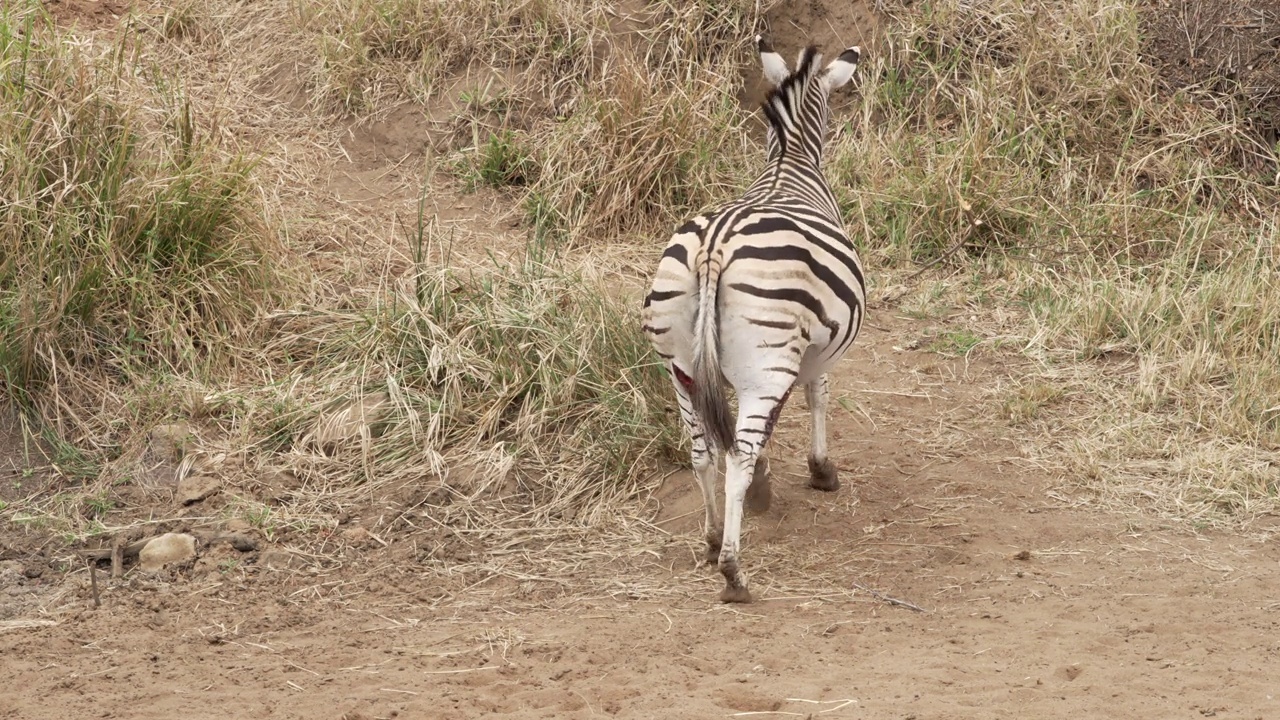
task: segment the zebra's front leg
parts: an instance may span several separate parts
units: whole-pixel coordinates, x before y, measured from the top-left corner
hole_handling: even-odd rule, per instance
[[[827,492],[839,490],[838,470],[827,456],[826,418],[829,398],[828,376],[824,373],[805,386],[806,398],[811,417],[811,452],[808,458],[808,465],[810,476],[809,486]]]
[[[727,583],[720,596],[721,602],[748,603],[752,601],[746,575],[740,567],[739,554],[744,505],[749,487],[757,480],[767,481],[767,460],[761,455],[790,391],[789,387],[777,396],[750,397],[740,400],[739,420],[735,435],[736,449],[726,455],[724,532],[719,558],[719,569]],[[757,478],[757,463],[764,463],[763,477]]]
[[[717,457],[708,445],[702,424],[692,407],[692,402],[686,390],[677,379],[680,375],[673,371],[672,373],[683,424],[691,445],[691,463],[695,479],[701,490],[705,510],[704,529],[706,542],[705,561],[708,565],[716,563],[720,554],[723,525],[720,519],[715,491]]]

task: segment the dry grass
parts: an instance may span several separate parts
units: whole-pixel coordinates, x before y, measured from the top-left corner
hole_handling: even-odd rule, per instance
[[[107,405],[146,423],[163,412],[164,390],[156,385],[156,373],[197,376],[226,370],[233,358],[219,348],[248,340],[256,313],[285,285],[272,264],[270,238],[252,198],[252,162],[221,151],[195,119],[180,90],[150,66],[124,57],[97,57],[62,41],[34,3],[6,9],[0,19],[0,153],[4,158],[0,188],[5,210],[0,221],[0,386],[9,400],[54,422],[59,438],[94,454],[115,452],[114,428],[94,416]],[[147,387],[156,397],[132,396],[138,387]]]
[[[226,188],[227,205],[176,237],[213,238],[235,252],[182,261],[158,284],[126,252],[103,266],[139,282],[108,282],[100,330],[44,322],[20,336],[34,426],[52,440],[63,485],[0,510],[0,517],[77,541],[139,523],[137,509],[166,496],[154,488],[130,497],[151,460],[146,430],[176,418],[193,424],[181,469],[222,478],[221,509],[185,523],[247,522],[278,543],[315,550],[317,560],[346,547],[339,520],[357,520],[378,542],[411,536],[416,558],[462,586],[496,574],[519,586],[572,583],[586,565],[608,566],[605,546],[634,548],[620,563],[641,563],[668,540],[635,515],[661,461],[680,457],[668,389],[635,328],[638,291],[671,223],[749,183],[763,153],[738,94],[767,2],[638,3],[628,9],[577,0],[418,2],[387,0],[238,3],[218,1],[139,11],[116,39],[69,42],[42,31],[39,52],[67,59],[59,104],[15,105],[44,132],[65,131],[52,107],[137,120],[99,123],[103,147],[136,136],[139,150],[115,177],[142,214],[66,204],[114,177],[87,163],[48,212],[90,225],[67,226],[66,238],[108,225],[140,238],[169,211],[199,206],[163,200],[179,190],[198,199]],[[962,2],[946,0],[888,7],[895,24],[882,56],[869,59],[856,98],[843,104],[829,165],[849,226],[877,273],[910,285],[904,309],[926,315],[956,299],[978,319],[937,333],[928,347],[956,357],[1017,341],[1040,369],[991,395],[1035,456],[1099,497],[1202,519],[1274,509],[1280,439],[1275,203],[1274,164],[1240,124],[1191,96],[1161,97],[1138,52],[1138,21],[1132,6],[1091,0]],[[381,203],[343,204],[329,185],[350,138],[407,106],[423,119],[425,152],[394,158],[399,193]],[[459,248],[444,216],[459,194],[479,189],[517,209],[527,247],[489,257],[483,232]],[[44,177],[46,154],[76,146],[34,134],[6,144],[5,179]],[[85,362],[129,326],[150,342]],[[20,286],[1,259],[0,292],[16,298]],[[9,225],[0,242],[35,242]],[[249,239],[282,237],[255,256]],[[120,47],[119,66],[98,64]]]
[[[877,72],[866,75],[862,123],[875,131],[850,134],[839,145],[832,166],[847,186],[860,188],[846,199],[849,225],[866,230],[868,249],[889,266],[911,260],[942,260],[935,268],[970,278],[950,283],[945,299],[967,302],[989,319],[1013,304],[1025,311],[1021,343],[1044,367],[1045,380],[1029,380],[995,398],[1015,423],[1047,431],[1036,446],[1074,482],[1109,497],[1144,498],[1144,502],[1184,516],[1272,510],[1280,490],[1280,370],[1276,364],[1280,294],[1275,216],[1278,202],[1275,150],[1260,143],[1212,96],[1159,95],[1154,72],[1140,59],[1138,15],[1131,5],[1087,1],[1034,3],[1008,0],[992,3],[934,2],[893,10],[901,31]],[[1230,456],[1250,459],[1227,473]],[[1007,321],[989,334],[1010,332]]]

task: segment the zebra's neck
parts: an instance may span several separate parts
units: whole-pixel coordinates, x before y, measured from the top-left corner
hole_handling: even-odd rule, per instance
[[[812,47],[803,53],[798,69],[769,94],[761,109],[768,123],[767,141],[768,161],[765,170],[747,192],[745,197],[753,201],[790,202],[800,201],[828,216],[834,222],[839,222],[839,212],[821,168],[827,121],[826,97],[814,78],[817,55]]]
[[[765,202],[789,204],[799,202],[820,211],[832,221],[837,223],[841,220],[838,206],[819,164],[805,154],[795,158],[789,153],[783,153],[772,158],[762,173],[744,194],[743,200],[750,203]]]

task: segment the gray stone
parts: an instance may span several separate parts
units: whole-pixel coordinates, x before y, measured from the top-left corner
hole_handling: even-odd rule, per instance
[[[190,426],[184,422],[177,422],[171,424],[159,425],[153,428],[149,435],[149,443],[148,448],[155,457],[175,462],[180,461],[186,451],[192,437]]]
[[[189,505],[203,500],[220,490],[220,482],[216,477],[205,475],[189,475],[178,482],[176,497],[181,505]]]
[[[139,556],[141,569],[148,571],[156,571],[167,565],[185,561],[195,558],[196,554],[196,541],[193,536],[181,533],[167,533],[151,540],[141,549]]]

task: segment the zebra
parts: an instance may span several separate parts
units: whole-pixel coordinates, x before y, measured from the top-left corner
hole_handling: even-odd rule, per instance
[[[865,281],[859,257],[843,228],[838,205],[820,169],[832,91],[850,82],[862,53],[857,46],[847,48],[825,68],[815,45],[801,50],[794,73],[763,36],[755,37],[765,78],[771,87],[761,107],[767,121],[767,168],[741,197],[684,223],[675,232],[658,263],[652,286],[643,303],[642,328],[672,377],[685,431],[690,439],[692,466],[705,503],[706,563],[716,563],[726,582],[721,602],[752,602],[746,579],[738,560],[744,500],[753,511],[766,511],[770,503],[769,462],[763,453],[781,410],[795,385],[802,383],[811,416],[810,486],[827,492],[839,489],[838,471],[827,455],[826,416],[829,394],[827,373],[857,338],[865,310]],[[725,504],[723,522],[718,515],[714,484],[719,457],[725,457]],[[739,410],[734,424],[722,384],[726,380],[736,391]]]

